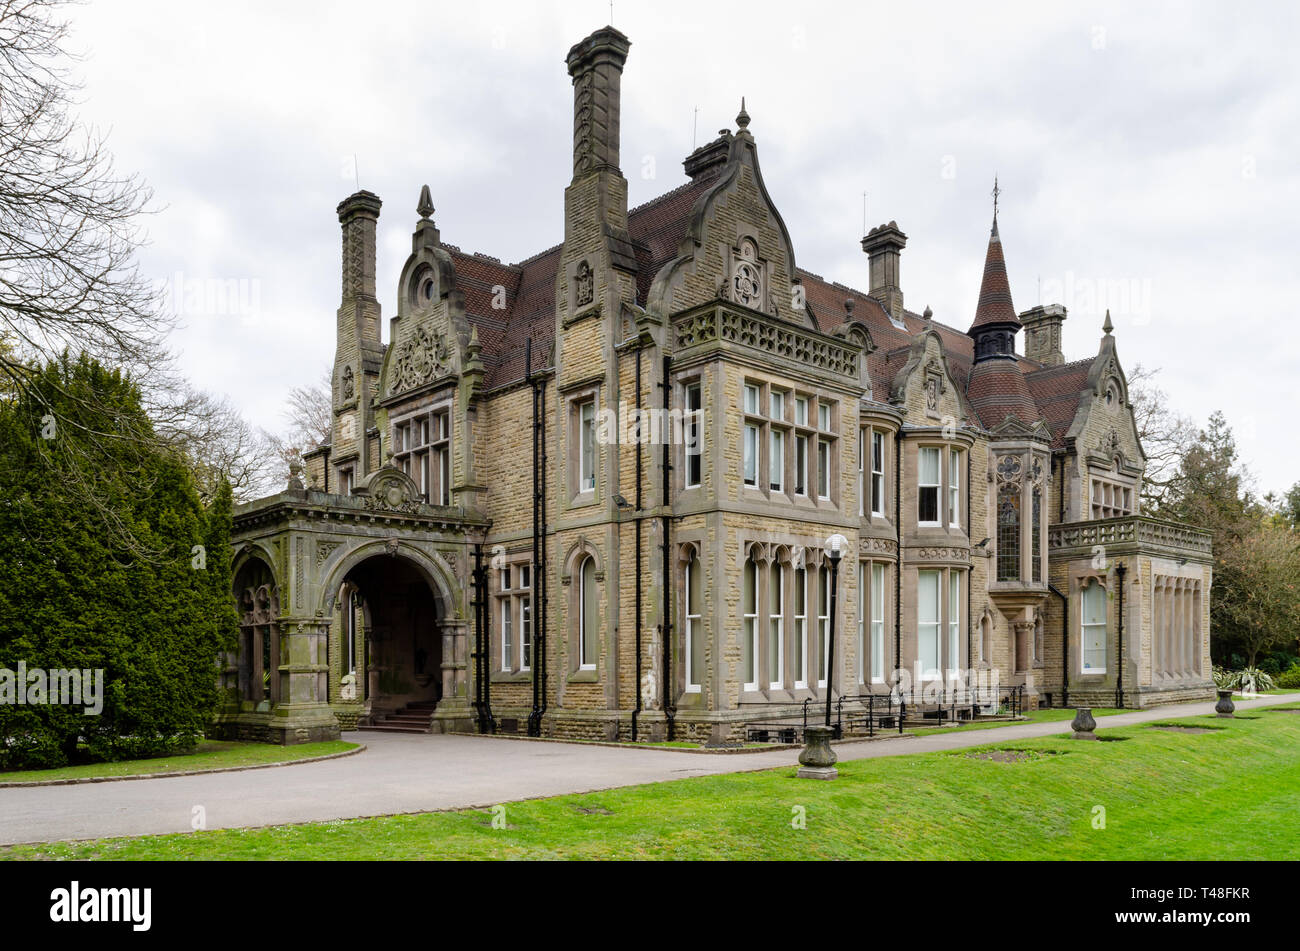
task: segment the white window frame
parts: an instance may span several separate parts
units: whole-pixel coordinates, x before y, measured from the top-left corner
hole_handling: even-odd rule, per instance
[[[758,474],[760,466],[760,440],[761,430],[759,426],[753,423],[745,423],[743,435],[743,469],[742,476],[744,486],[758,489]]]
[[[596,399],[594,395],[579,400],[576,407],[578,428],[578,494],[595,493],[596,471],[598,467],[596,431]]]
[[[684,396],[686,411],[684,419],[685,463],[684,488],[698,488],[702,481],[703,457],[702,432],[702,392],[700,380],[692,380],[685,385]]]
[[[578,640],[579,670],[589,670],[594,671],[596,667],[596,657],[587,658],[587,625],[595,621],[597,625],[597,636],[599,629],[598,619],[589,618],[587,610],[587,566],[589,562],[592,566],[594,579],[595,562],[591,556],[587,555],[579,564],[579,578],[578,609],[579,621]],[[598,642],[592,645],[599,654],[599,646]],[[594,610],[599,611],[598,600]]]
[[[868,598],[867,588],[869,563],[859,561],[857,578],[859,601],[859,608],[857,615],[858,683],[865,684],[867,679],[866,621]]]
[[[827,501],[831,499],[831,462],[832,452],[831,439],[819,435],[817,439],[818,499]]]
[[[924,569],[917,572],[916,600],[917,606],[917,633],[916,656],[921,680],[937,680],[942,678],[942,612],[943,602],[942,579],[943,571]]]
[[[818,688],[826,688],[828,681],[830,630],[830,609],[831,569],[824,566],[819,569],[819,578],[818,631],[820,650],[818,661]]]
[[[772,427],[769,433],[769,443],[768,488],[771,493],[785,493],[785,430]]]
[[[873,429],[871,433],[871,513],[873,517],[881,517],[885,516],[886,496],[885,467],[885,452],[884,431]]]
[[[703,689],[699,676],[700,672],[694,669],[694,641],[700,632],[701,616],[699,612],[698,594],[692,581],[692,573],[697,564],[699,556],[692,547],[685,565],[684,599],[685,609],[685,692],[690,693],[699,693]]]
[[[784,615],[785,608],[784,591],[784,565],[774,561],[768,570],[768,585],[775,585],[775,592],[769,588],[768,597],[769,610],[768,651],[769,668],[768,679],[770,689],[780,689],[784,687]],[[770,670],[772,656],[776,658],[776,671]]]
[[[1079,612],[1081,637],[1080,646],[1080,674],[1085,675],[1107,674],[1108,665],[1108,593],[1106,587],[1094,578],[1080,588],[1080,597]],[[1088,607],[1089,591],[1094,590],[1094,586],[1101,604],[1100,621],[1088,621]],[[1102,663],[1100,667],[1088,666],[1090,653],[1094,660],[1099,656]],[[1089,643],[1097,640],[1097,633],[1100,634],[1100,647],[1089,648]]]
[[[743,613],[742,644],[742,677],[744,677],[743,690],[748,691],[758,691],[759,648],[758,639],[759,566],[752,558],[748,558],[743,569],[742,578],[742,609]],[[745,578],[752,572],[753,582],[749,592],[751,599],[749,603],[745,603]]]
[[[872,573],[870,606],[871,618],[871,644],[872,684],[884,683],[885,675],[885,594],[886,587],[885,564],[881,562],[871,562]]]
[[[795,648],[794,652],[795,668],[792,673],[794,681],[793,686],[797,689],[807,689],[808,651],[807,625],[808,621],[808,573],[805,567],[800,566],[794,569],[794,628]]]
[[[960,497],[961,477],[960,473],[961,463],[961,451],[950,447],[948,455],[949,470],[948,479],[948,487],[949,527],[956,528],[961,528],[961,504]]]
[[[960,678],[961,642],[960,634],[961,630],[961,584],[962,572],[954,569],[948,569],[948,645],[948,665],[949,679],[956,679]]]
[[[942,523],[942,455],[939,447],[931,446],[922,446],[918,448],[917,463],[917,525],[923,527],[939,527]],[[933,491],[935,520],[922,520],[921,515],[922,500],[927,490]],[[923,458],[934,458],[933,482],[925,481]]]

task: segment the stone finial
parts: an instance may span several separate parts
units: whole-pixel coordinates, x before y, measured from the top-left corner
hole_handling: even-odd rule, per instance
[[[304,488],[300,475],[302,471],[302,464],[296,459],[290,462],[289,467],[290,474],[287,485],[288,489],[294,491],[302,491]]]
[[[426,184],[422,186],[417,207],[417,212],[421,219],[430,219],[435,210],[431,197],[429,186]]]
[[[1111,335],[1113,330],[1113,325],[1109,310],[1107,308],[1103,325],[1103,330],[1106,335]]]
[[[855,308],[855,300],[851,297],[847,297],[844,302],[844,307],[848,318],[851,319]]]
[[[927,305],[924,310],[922,315],[924,320],[927,324],[931,323],[933,315],[932,309]]]
[[[750,117],[746,110],[744,97],[742,95],[742,101],[739,113],[736,118],[737,127],[741,132],[746,131],[750,121]]]

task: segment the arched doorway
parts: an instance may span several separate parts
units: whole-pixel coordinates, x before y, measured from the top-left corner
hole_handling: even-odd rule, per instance
[[[384,554],[366,558],[347,572],[340,586],[344,620],[342,637],[334,642],[342,646],[341,667],[355,670],[355,699],[367,701],[371,723],[401,713],[424,718],[426,725],[442,695],[442,615],[430,581],[415,563],[396,555]]]

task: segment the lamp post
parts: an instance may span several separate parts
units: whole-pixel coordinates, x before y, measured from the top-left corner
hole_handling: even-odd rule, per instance
[[[832,693],[835,663],[838,567],[848,539],[837,533],[828,538],[825,545],[825,553],[830,562],[830,577],[831,591],[828,642],[826,664],[826,697],[824,726],[810,726],[805,729],[805,746],[799,757],[800,768],[797,773],[797,777],[827,780],[835,779],[838,774],[834,765],[838,758],[829,744],[834,731],[831,724]]]

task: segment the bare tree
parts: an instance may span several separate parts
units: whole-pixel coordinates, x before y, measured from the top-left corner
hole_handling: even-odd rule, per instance
[[[316,383],[294,388],[290,391],[285,412],[285,416],[288,426],[285,432],[269,437],[283,463],[283,472],[287,475],[288,467],[293,462],[303,463],[302,454],[311,450],[330,439],[333,421],[332,402],[332,372],[326,369]]]
[[[157,422],[159,434],[186,460],[204,501],[213,498],[222,479],[231,485],[233,501],[240,503],[263,497],[282,487],[284,465],[275,438],[264,430],[253,427],[227,399],[190,389],[182,399],[172,402],[167,413]]]
[[[1197,440],[1197,428],[1191,419],[1172,410],[1167,395],[1155,383],[1159,370],[1138,364],[1128,374],[1129,399],[1132,404],[1139,438],[1147,458],[1147,465],[1143,479],[1142,500],[1144,510],[1158,510],[1175,496],[1182,474],[1181,461]]]
[[[105,364],[131,372],[137,380],[156,380],[171,360],[162,342],[172,323],[158,305],[158,293],[137,268],[136,253],[143,240],[139,222],[151,202],[151,192],[134,176],[118,173],[99,133],[80,124],[72,115],[73,97],[78,88],[69,72],[68,23],[57,15],[64,0],[0,0],[0,336],[11,343],[13,350],[0,349],[0,370],[14,391],[29,387],[36,363],[46,363],[65,350],[88,353]]]

